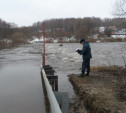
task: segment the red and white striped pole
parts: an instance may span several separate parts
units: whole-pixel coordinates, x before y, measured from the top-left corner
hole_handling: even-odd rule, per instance
[[[45,67],[45,24],[43,24],[43,64]]]

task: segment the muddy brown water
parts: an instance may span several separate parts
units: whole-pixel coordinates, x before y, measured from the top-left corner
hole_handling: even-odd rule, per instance
[[[34,44],[30,45],[24,45],[17,48],[5,49],[1,50],[0,53],[0,113],[46,113],[45,110],[44,99],[42,87],[40,72],[40,66],[41,58],[40,49],[40,45]]]
[[[45,108],[43,91],[42,87],[40,71],[41,57],[41,44],[37,43],[35,44],[31,44],[25,45],[15,48],[8,49],[4,49],[0,51],[0,113],[45,113]],[[52,66],[56,72],[55,75],[58,75],[59,79],[59,91],[64,92],[69,92],[69,97],[75,97],[74,93],[73,88],[68,79],[67,75],[74,73],[74,74],[79,73],[80,73],[80,69],[82,60],[81,56],[76,53],[74,49],[83,47],[79,44],[75,43],[76,44],[63,44],[63,46],[59,46],[59,44],[46,44],[46,64],[48,64]],[[124,66],[124,62],[122,58],[123,55],[126,60],[126,43],[92,43],[91,46],[92,47],[93,59],[91,60],[91,64],[92,66],[103,65],[113,65],[113,64],[117,65]]]

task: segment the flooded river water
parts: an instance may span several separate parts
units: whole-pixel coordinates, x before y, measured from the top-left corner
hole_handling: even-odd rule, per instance
[[[70,83],[69,82],[67,75],[74,73],[74,74],[82,72],[80,70],[82,61],[82,57],[77,53],[75,52],[76,48],[82,48],[82,45],[81,45],[77,43],[66,44],[68,43],[64,44],[62,45],[64,46],[58,46],[61,44],[46,44],[46,54],[47,64],[50,64],[55,69],[56,73],[59,77],[59,91],[65,92],[69,92],[69,96],[72,97],[74,96],[74,92],[72,87]],[[91,66],[110,65],[115,65],[124,66],[125,64],[123,58],[124,58],[126,62],[126,44],[125,42],[123,43],[118,42],[114,43],[91,43],[92,53],[93,58],[91,60]]]
[[[41,44],[35,43],[37,44],[31,44],[25,45],[15,48],[8,49],[4,49],[0,51],[0,113],[45,113],[45,109],[43,91],[42,87],[40,71],[41,57]],[[73,44],[63,44],[63,46],[59,46],[59,44],[46,44],[46,64],[48,64],[52,66],[56,72],[55,74],[58,75],[59,79],[59,91],[64,92],[69,92],[69,96],[72,97],[74,96],[74,92],[72,86],[68,80],[67,74],[68,75],[72,73],[80,73],[80,69],[82,60],[81,56],[76,53],[74,49],[83,47],[79,44],[75,43]],[[103,65],[117,65],[124,66],[124,61],[122,57],[122,55],[126,61],[126,43],[93,43],[91,44],[93,57],[91,63],[92,66]]]
[[[16,48],[9,49],[5,49],[1,51],[0,52],[0,113],[45,113],[45,109],[43,92],[42,87],[40,72],[40,68],[41,56],[40,49],[41,49],[40,45],[36,44],[32,45],[27,45]]]

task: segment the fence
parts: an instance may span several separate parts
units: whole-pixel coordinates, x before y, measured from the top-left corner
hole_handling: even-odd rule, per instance
[[[44,81],[47,93],[49,101],[51,108],[50,108],[52,113],[62,113],[58,103],[53,92],[48,80],[45,72],[43,68],[42,70],[42,74]]]

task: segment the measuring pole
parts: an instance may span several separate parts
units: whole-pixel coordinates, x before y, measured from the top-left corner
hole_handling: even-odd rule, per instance
[[[45,24],[43,24],[43,64],[45,67]]]

